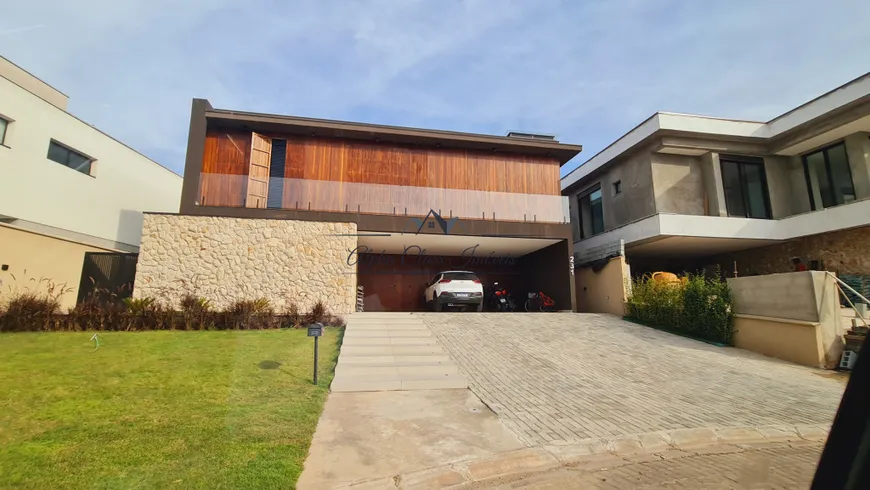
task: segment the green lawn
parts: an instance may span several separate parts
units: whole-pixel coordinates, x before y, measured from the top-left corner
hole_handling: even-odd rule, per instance
[[[339,335],[333,328],[325,331],[320,343],[319,387],[312,386],[313,341],[301,330],[100,333],[101,347],[95,351],[90,333],[24,333],[0,335],[0,488],[293,488],[299,476],[332,378]]]

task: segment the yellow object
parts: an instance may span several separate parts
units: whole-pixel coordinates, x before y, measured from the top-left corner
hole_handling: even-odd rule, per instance
[[[659,271],[652,273],[652,280],[661,283],[670,283],[677,284],[682,282],[676,274],[668,272]]]

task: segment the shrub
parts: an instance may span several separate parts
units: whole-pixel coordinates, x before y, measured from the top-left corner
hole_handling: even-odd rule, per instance
[[[172,324],[172,312],[159,303],[153,298],[124,298],[123,303],[127,309],[128,316],[127,321],[125,326],[125,330],[158,330],[171,328]]]
[[[327,318],[327,311],[325,306],[322,301],[318,301],[304,317],[302,324],[307,325],[314,323],[323,323]]]
[[[16,293],[5,307],[0,308],[0,331],[72,330],[127,331],[181,329],[190,330],[221,329],[270,329],[318,322],[330,327],[342,327],[346,325],[342,317],[329,313],[323,302],[316,303],[309,312],[301,316],[295,304],[288,303],[281,315],[277,315],[268,299],[263,298],[237,301],[224,310],[215,311],[207,299],[190,294],[184,295],[179,301],[179,310],[175,311],[154,298],[121,298],[118,294],[102,290],[96,291],[69,311],[67,315],[60,314],[59,302],[56,297],[28,292]]]
[[[268,299],[263,298],[252,300],[239,300],[230,305],[223,313],[223,321],[219,327],[242,330],[247,329],[257,329],[274,328],[277,324],[273,309]]]
[[[731,345],[733,340],[731,297],[727,283],[719,278],[709,279],[701,275],[688,275],[679,282],[667,282],[657,281],[648,276],[632,281],[632,293],[627,302],[627,316],[636,321],[699,338]]]
[[[342,328],[346,327],[346,323],[343,317],[336,315],[329,314],[323,324],[331,327]]]
[[[291,328],[295,328],[300,326],[302,319],[297,306],[294,302],[288,302],[285,306],[284,311],[284,315],[287,326]]]
[[[57,297],[46,294],[39,294],[32,291],[21,291],[13,294],[0,313],[0,331],[29,331],[54,330],[56,318],[60,313],[60,305]]]
[[[107,301],[108,292],[103,291],[91,295],[72,309],[67,317],[67,330],[125,330],[130,317],[125,306],[119,301]]]
[[[209,300],[190,294],[186,294],[179,300],[181,319],[180,327],[186,330],[203,330],[215,328],[215,320]]]

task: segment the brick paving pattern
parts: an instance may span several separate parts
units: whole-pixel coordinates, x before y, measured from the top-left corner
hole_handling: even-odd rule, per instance
[[[782,362],[739,349],[719,347],[644,327],[607,315],[555,313],[529,314],[424,313],[419,314],[466,376],[470,388],[528,445],[571,443],[590,438],[608,437],[685,428],[748,427],[831,423],[845,385],[819,375],[822,371]]]
[[[564,468],[523,478],[474,486],[477,488],[492,488],[526,490],[568,490],[572,489],[597,490],[644,489],[794,489],[809,488],[821,453],[822,443],[793,447],[786,445],[779,445],[740,452],[719,454],[697,454],[663,458],[646,456],[637,458],[636,462],[621,462],[619,466],[596,470],[593,462],[581,466]]]

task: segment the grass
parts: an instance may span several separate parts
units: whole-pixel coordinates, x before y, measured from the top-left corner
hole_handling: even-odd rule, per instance
[[[319,386],[312,386],[313,340],[307,337],[305,329],[291,330],[189,332],[171,331],[100,333],[101,347],[95,351],[90,333],[22,333],[0,335],[0,488],[293,488],[300,474],[333,374],[340,334],[334,329],[326,329],[320,343]]]

